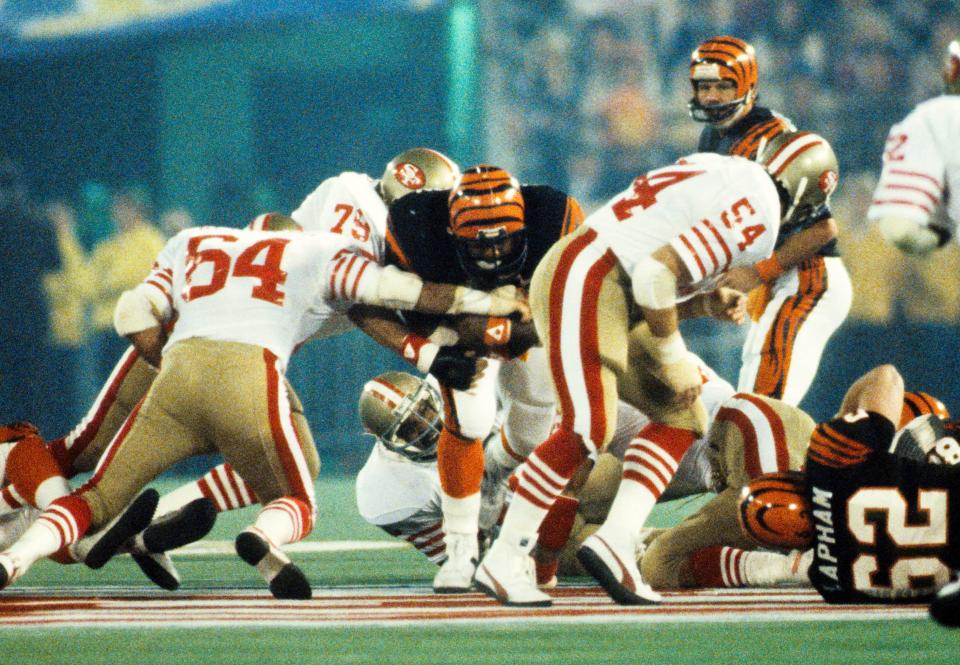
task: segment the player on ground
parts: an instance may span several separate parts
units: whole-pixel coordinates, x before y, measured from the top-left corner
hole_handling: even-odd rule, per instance
[[[877,223],[880,231],[887,240],[905,252],[913,254],[925,254],[946,244],[953,235],[960,220],[960,170],[960,41],[954,40],[949,44],[944,74],[944,94],[921,103],[902,121],[894,125],[889,132],[883,157],[883,168],[867,218]],[[942,203],[948,220],[935,215]]]
[[[577,557],[617,602],[627,604],[658,602],[660,596],[643,583],[634,556],[642,526],[688,448],[706,429],[706,413],[699,395],[703,380],[687,353],[678,325],[677,299],[714,291],[721,276],[732,267],[752,264],[772,253],[781,218],[790,218],[799,180],[819,176],[832,153],[824,141],[812,147],[819,160],[791,159],[809,146],[808,135],[797,133],[778,136],[774,159],[762,166],[741,158],[699,153],[637,178],[630,188],[591,216],[581,229],[556,244],[539,265],[531,285],[531,303],[538,332],[547,351],[561,418],[560,425],[515,472],[517,488],[499,535],[477,570],[476,583],[503,603],[519,605],[549,605],[550,598],[535,587],[528,556],[543,518],[585,458],[600,453],[613,436],[618,398],[636,407],[652,419],[627,451],[619,490],[603,526],[581,546]]]
[[[838,169],[834,158],[833,167],[823,172],[821,181],[809,181],[796,188],[796,200],[791,202],[792,212],[781,225],[774,254],[752,265],[731,268],[721,283],[751,294],[750,310],[753,321],[744,344],[738,390],[770,396],[797,406],[810,387],[828,340],[845,319],[852,303],[852,284],[836,248],[837,225],[822,194],[832,192],[837,183]],[[706,123],[697,146],[699,151],[735,155],[755,159],[763,146],[782,133],[796,131],[790,120],[767,108],[757,105],[758,91],[757,59],[752,45],[732,36],[719,36],[701,43],[691,56],[689,73],[694,95],[689,104],[691,118]]]
[[[277,597],[309,598],[310,584],[279,548],[310,533],[316,508],[313,493],[313,481],[297,439],[282,376],[288,359],[296,345],[317,334],[334,335],[347,328],[345,311],[356,302],[436,313],[502,315],[525,312],[525,302],[457,286],[430,283],[392,267],[383,268],[366,257],[356,241],[331,234],[272,233],[208,227],[183,231],[168,242],[144,284],[123,295],[117,306],[116,325],[119,334],[128,336],[146,360],[162,368],[147,395],[118,433],[90,482],[67,497],[55,500],[20,540],[0,555],[0,573],[4,586],[21,575],[38,558],[54,552],[114,516],[141,486],[177,461],[192,455],[218,451],[254,489],[264,506],[255,523],[237,537],[237,552],[244,560],[258,568]],[[244,410],[228,414],[220,406],[224,400]],[[177,325],[167,337],[163,325],[177,315]],[[153,514],[156,502],[143,505],[143,513]]]
[[[954,571],[960,567],[960,466],[913,460],[889,453],[903,401],[903,380],[893,365],[882,365],[870,371],[850,386],[836,418],[818,425],[812,434],[803,473],[786,476],[759,476],[744,492],[741,508],[746,530],[770,547],[813,546],[814,555],[809,574],[810,581],[828,602],[842,603],[873,602],[916,602],[932,598],[937,590],[949,582]],[[960,461],[956,426],[947,425],[946,434],[935,442],[942,462]]]
[[[500,464],[498,474],[504,476],[548,433],[555,408],[548,384],[545,354],[541,348],[529,348],[539,342],[533,326],[506,319],[475,320],[472,331],[461,326],[454,334],[441,319],[399,321],[392,313],[368,309],[353,321],[375,339],[384,342],[384,331],[406,332],[401,355],[418,368],[438,378],[445,417],[437,449],[447,559],[435,577],[433,587],[437,593],[459,593],[471,590],[476,563],[482,480],[485,464]],[[387,260],[428,280],[439,278],[480,288],[526,288],[538,262],[553,243],[576,228],[584,217],[577,201],[552,187],[520,184],[512,175],[494,165],[480,165],[467,169],[451,189],[415,194],[398,199],[389,209]],[[485,458],[482,441],[490,432],[495,419],[498,395],[504,409],[502,436],[490,449],[496,459]],[[490,361],[491,369],[476,377],[483,356],[498,356],[503,362]]]

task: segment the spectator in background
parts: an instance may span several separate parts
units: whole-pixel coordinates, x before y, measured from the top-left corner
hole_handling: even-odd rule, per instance
[[[43,285],[44,275],[60,268],[55,237],[51,224],[29,200],[27,188],[20,166],[7,157],[0,155],[0,223],[3,231],[0,235],[0,270],[3,278],[0,293],[0,411],[0,423],[15,420],[30,420],[47,433],[55,428],[54,415],[47,407],[47,395],[56,389],[58,377],[54,375],[55,367],[50,357],[50,329],[48,315],[48,303]]]
[[[92,336],[97,360],[97,379],[101,383],[106,380],[119,357],[128,347],[127,340],[115,334],[113,323],[113,313],[116,302],[122,292],[138,285],[149,271],[156,256],[165,244],[165,238],[150,220],[150,207],[147,195],[139,188],[126,188],[113,193],[111,211],[117,233],[97,243],[91,255],[88,266],[90,275],[92,308],[91,313]]]

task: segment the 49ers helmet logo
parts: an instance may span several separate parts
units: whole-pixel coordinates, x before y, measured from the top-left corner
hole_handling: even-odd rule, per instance
[[[833,170],[827,170],[822,172],[819,179],[819,188],[827,196],[831,195],[836,188],[838,183],[839,177],[837,172]]]
[[[422,169],[418,166],[410,162],[401,162],[395,167],[394,174],[397,181],[407,188],[413,190],[418,190],[422,188],[426,185],[426,177]]]

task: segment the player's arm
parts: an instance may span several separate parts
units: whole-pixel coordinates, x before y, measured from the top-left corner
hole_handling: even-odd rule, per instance
[[[860,410],[877,413],[887,418],[896,426],[899,421],[903,405],[904,383],[902,377],[893,365],[885,364],[874,368],[858,379],[851,385],[844,397],[838,416],[856,413]]]
[[[692,298],[678,303],[677,308],[678,315],[681,320],[694,318],[711,317],[719,320],[732,322],[738,325],[742,324],[746,319],[747,297],[741,292],[731,288],[721,287],[711,292],[697,295]]]
[[[119,298],[114,310],[114,326],[117,333],[129,339],[144,358],[154,366],[159,366],[161,351],[166,340],[166,331],[164,327],[174,317],[171,292],[173,271],[172,267],[172,259],[176,252],[176,240],[180,236],[175,236],[162,249],[145,280],[132,289],[123,292]]]
[[[885,216],[877,219],[878,229],[885,240],[905,253],[922,256],[945,245],[949,240],[952,234],[949,230],[938,225],[932,224],[929,220],[925,221],[894,216]]]
[[[827,217],[785,239],[782,245],[767,258],[760,261],[751,266],[742,266],[731,268],[723,277],[721,283],[725,286],[746,292],[764,283],[771,283],[785,272],[811,257],[819,250],[838,235],[838,225],[832,217]]]
[[[690,404],[699,394],[702,383],[699,372],[690,358],[679,330],[679,318],[676,303],[678,285],[691,282],[690,274],[677,252],[670,245],[665,245],[650,255],[642,258],[635,267],[631,276],[634,298],[642,310],[644,320],[631,334],[637,334],[642,347],[660,366],[660,378],[677,393],[677,402]]]

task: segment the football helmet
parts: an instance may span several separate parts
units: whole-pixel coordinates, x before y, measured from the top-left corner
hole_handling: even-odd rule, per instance
[[[702,43],[692,52],[689,69],[689,76],[694,95],[688,104],[689,113],[694,120],[716,124],[725,124],[736,115],[743,115],[757,100],[757,61],[753,46],[743,40],[730,36],[717,36]],[[697,96],[697,87],[698,81],[730,80],[736,84],[736,100],[724,103],[704,105],[699,102]]]
[[[803,474],[797,471],[762,474],[753,479],[742,489],[737,513],[742,532],[760,546],[784,550],[805,549],[812,543],[814,531],[809,504],[805,497]]]
[[[449,197],[449,230],[454,237],[458,259],[464,271],[477,284],[485,287],[505,285],[520,272],[526,259],[528,248],[525,226],[525,203],[521,187],[516,178],[502,168],[481,163],[466,170],[451,190]]]
[[[758,149],[757,161],[764,166],[780,187],[782,212],[781,217],[781,228],[786,228],[807,219],[829,203],[830,196],[836,189],[839,179],[839,166],[832,147],[824,138],[811,132],[801,131],[779,133],[767,142],[762,142]]]
[[[411,192],[434,189],[450,189],[460,175],[459,168],[454,162],[438,151],[423,147],[417,147],[403,152],[391,159],[387,165],[377,187],[379,194],[388,208],[394,201]]]
[[[904,392],[903,406],[897,429],[901,429],[914,419],[924,415],[931,414],[935,415],[944,420],[948,420],[950,416],[949,410],[939,399],[927,393],[919,391]]]
[[[414,461],[428,461],[436,458],[437,443],[441,427],[441,401],[437,390],[427,382],[408,373],[399,371],[388,371],[373,378],[363,386],[358,405],[360,418],[365,431],[375,437],[385,447]]]
[[[944,90],[945,94],[960,94],[960,40],[954,40],[949,43],[946,61],[943,73],[944,81]]]
[[[248,223],[247,229],[252,230],[279,231],[301,231],[303,227],[290,217],[279,213],[265,213],[259,215]]]

